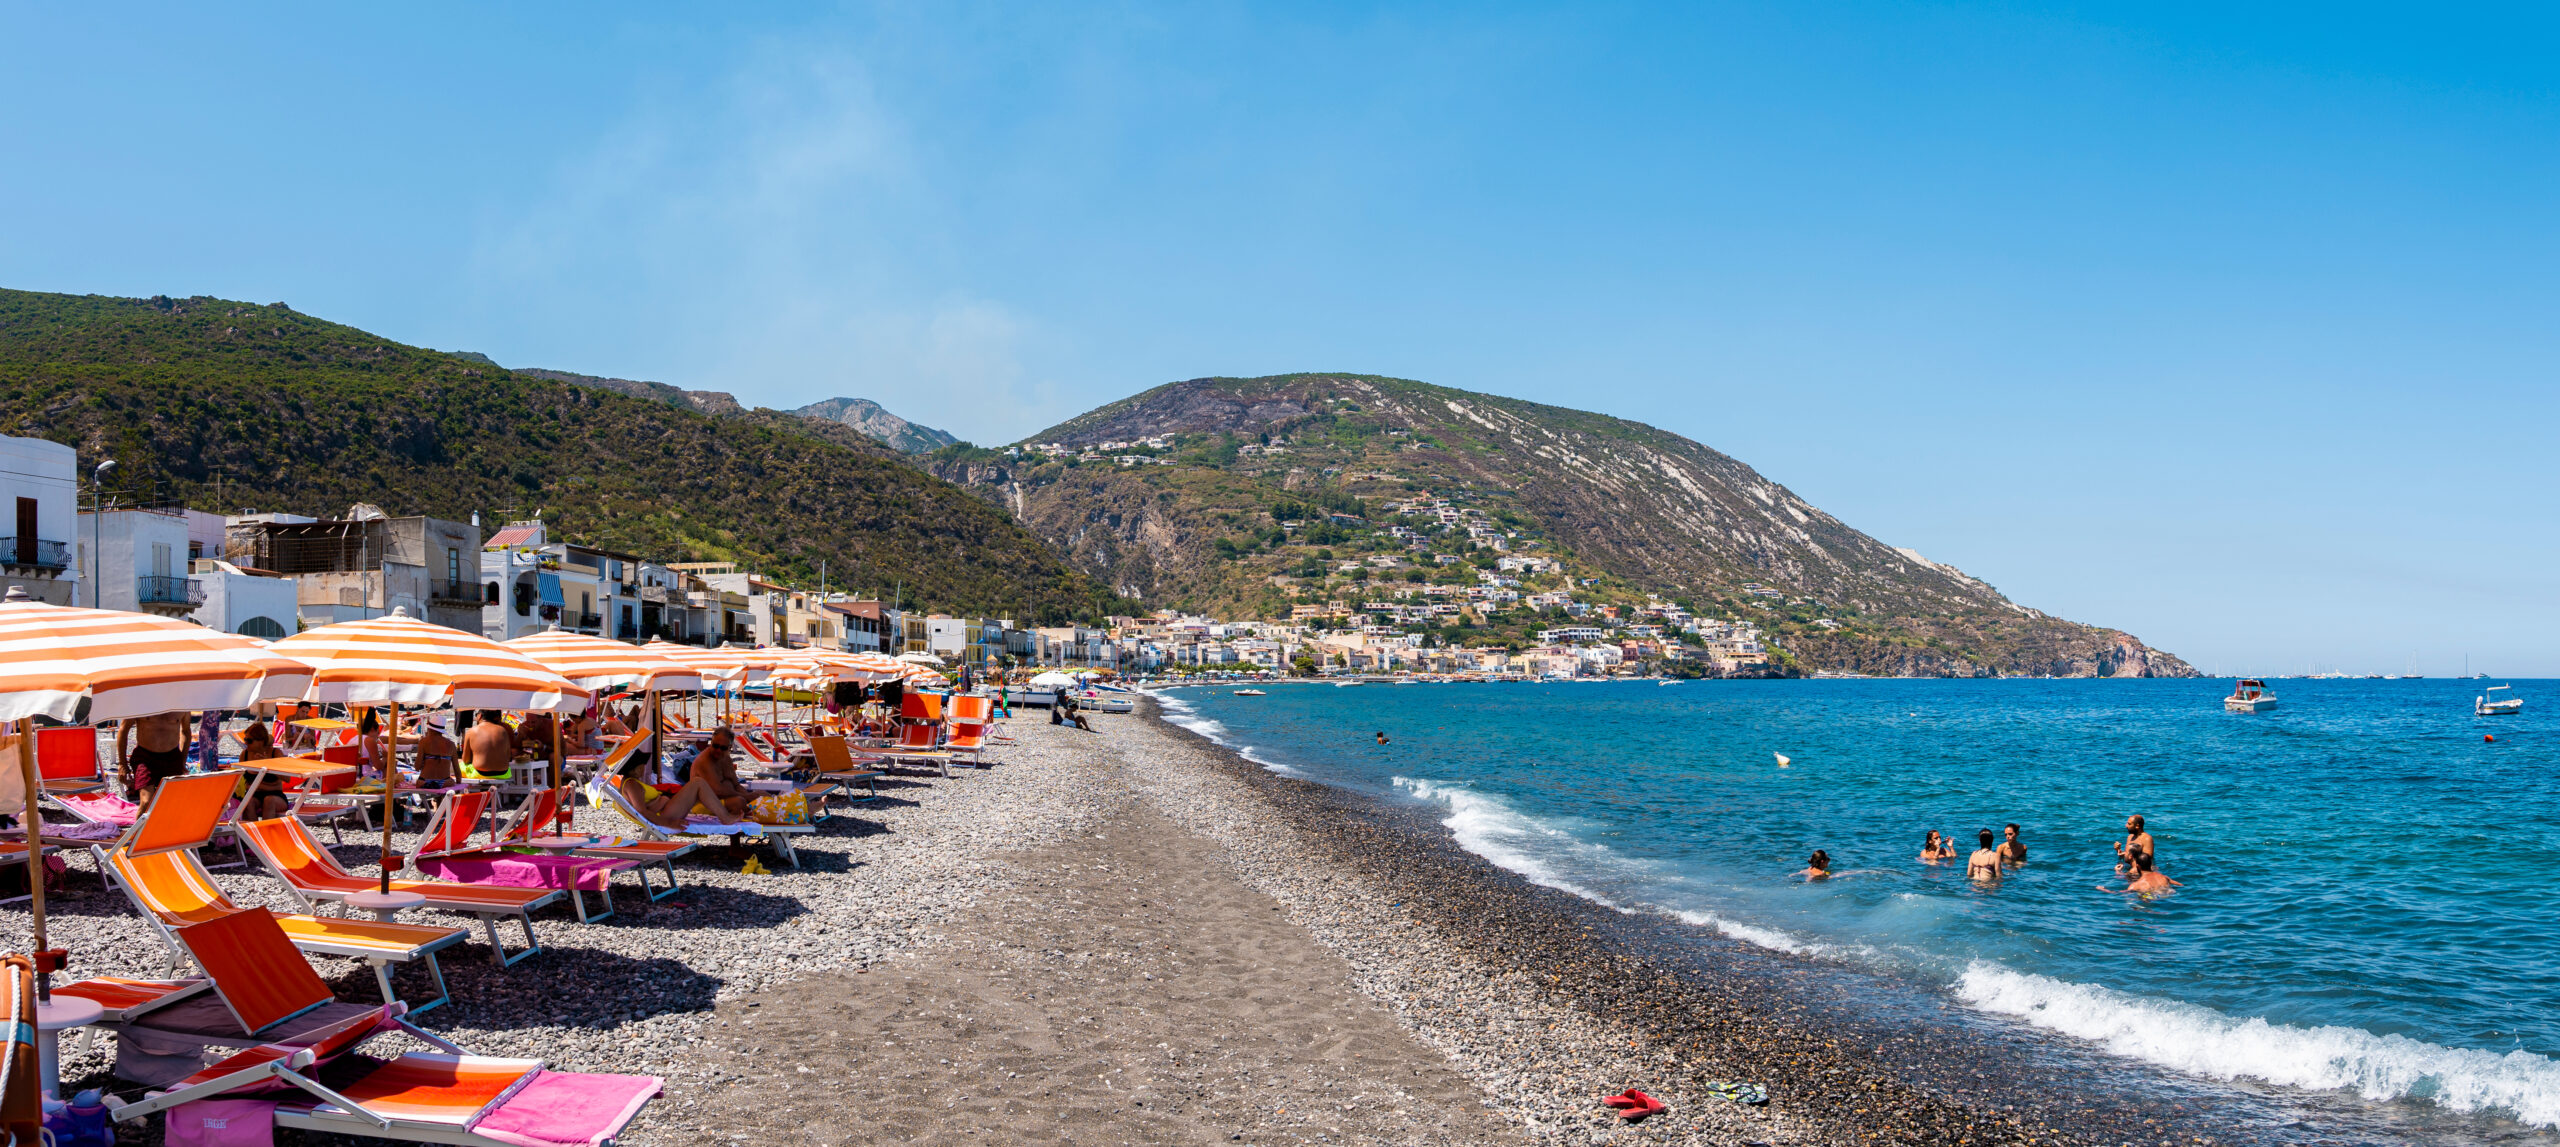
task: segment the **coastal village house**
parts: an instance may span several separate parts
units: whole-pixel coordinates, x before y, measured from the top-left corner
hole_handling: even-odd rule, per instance
[[[88,600],[74,601],[80,573],[88,568],[85,558],[75,565],[78,488],[76,453],[71,447],[36,438],[0,437],[0,499],[5,499],[12,514],[10,536],[0,540],[0,585],[20,589],[32,598],[58,605],[91,604]]]
[[[379,617],[401,610],[415,618],[469,632],[481,630],[484,592],[476,569],[482,541],[477,525],[419,516],[392,518],[361,504],[342,518],[325,520],[280,513],[238,515],[226,520],[226,563],[290,579],[296,584],[296,611],[301,628]]]

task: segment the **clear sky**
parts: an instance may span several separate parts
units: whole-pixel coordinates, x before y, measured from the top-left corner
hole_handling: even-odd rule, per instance
[[[1308,370],[1370,371],[1603,411],[1671,428],[1743,459],[1864,531],[1969,570],[2033,607],[2126,629],[2215,671],[2487,672],[2560,676],[2559,394],[2560,27],[2546,9],[2185,4],[1161,5],[601,5],[87,6],[0,3],[0,286],[278,301],[414,344],[486,352],[501,362],[675,382],[777,407],[854,394],[982,443],[1014,440],[1096,404],[1181,377]]]

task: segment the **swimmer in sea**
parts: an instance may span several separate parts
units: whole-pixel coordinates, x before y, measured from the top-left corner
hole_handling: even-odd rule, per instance
[[[1919,859],[1922,863],[1935,864],[1954,857],[1952,845],[1936,830],[1928,830]]]
[[[1828,879],[1831,875],[1830,868],[1831,862],[1826,851],[1817,849],[1811,854],[1807,868],[1795,874],[1809,881]]]
[[[1389,743],[1389,739],[1383,731],[1378,731],[1375,735],[1377,744],[1384,745]]]
[[[2020,837],[2020,826],[2015,823],[2008,823],[2004,829],[2004,839],[1999,848],[2000,858],[2005,865],[2021,865],[2027,861],[2027,849]]]
[[[2127,886],[2121,889],[2098,886],[2101,891],[2138,895],[2146,898],[2169,893],[2173,888],[2182,886],[2181,882],[2172,880],[2156,870],[2150,852],[2139,850],[2128,852],[2129,862],[2133,870],[2129,877]]]
[[[1994,846],[1994,833],[1986,828],[1978,831],[1979,848],[1967,859],[1967,874],[1969,879],[1988,882],[1997,882],[2001,876],[2000,855]]]
[[[2127,840],[2115,846],[2119,857],[2118,874],[2130,877],[2136,872],[2136,866],[2131,854],[2139,851],[2146,859],[2146,865],[2156,864],[2156,851],[2154,839],[2145,829],[2145,820],[2140,814],[2128,816],[2125,828]]]

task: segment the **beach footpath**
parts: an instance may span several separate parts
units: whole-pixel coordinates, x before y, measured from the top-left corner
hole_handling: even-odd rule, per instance
[[[1306,790],[1150,716],[1098,717],[1091,735],[1017,718],[1005,766],[916,786],[953,809],[934,824],[963,825],[969,801],[1023,825],[1021,848],[992,848],[989,833],[966,833],[967,857],[903,836],[898,807],[883,811],[876,856],[852,855],[868,892],[895,900],[898,865],[931,863],[912,877],[920,889],[957,877],[979,891],[970,903],[911,926],[910,943],[876,958],[724,994],[668,1069],[671,1093],[635,1126],[631,1143],[1290,1143],[1425,1144],[1525,1142],[1793,1143],[1874,1141],[1791,1116],[1782,1106],[1745,1106],[1687,1092],[1674,1050],[1537,989],[1523,973],[1487,965],[1420,920],[1401,891],[1357,875],[1273,803],[1265,781]],[[1621,1124],[1595,1096],[1644,1085],[1674,1108],[1641,1124]],[[1037,801],[999,795],[1010,784],[1037,788]]]

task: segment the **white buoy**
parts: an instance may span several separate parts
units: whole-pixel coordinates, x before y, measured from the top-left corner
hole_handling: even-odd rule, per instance
[[[1789,757],[1781,753],[1773,753],[1778,768],[1784,768],[1789,767],[1791,760]]]

